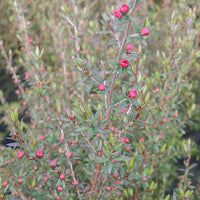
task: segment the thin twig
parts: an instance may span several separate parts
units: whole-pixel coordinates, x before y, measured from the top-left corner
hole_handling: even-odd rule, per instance
[[[96,155],[97,152],[96,151],[90,142],[81,130],[81,134],[85,140]],[[79,128],[78,124],[77,123],[75,124],[77,128]]]
[[[66,143],[64,143],[65,151],[66,151],[65,154],[68,158],[71,172],[71,175],[74,182],[77,180],[75,176],[75,175],[71,159],[68,155],[69,151],[70,152],[68,147]],[[60,128],[61,136],[64,137],[64,132],[61,126],[62,126],[62,122],[60,120]],[[78,187],[76,187],[76,188],[78,195],[79,197],[80,195],[80,191]]]

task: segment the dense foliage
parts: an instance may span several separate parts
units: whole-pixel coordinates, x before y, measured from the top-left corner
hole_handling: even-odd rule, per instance
[[[185,133],[185,127],[193,124],[198,130],[199,112],[199,60],[200,56],[199,45],[199,12],[200,8],[196,1],[189,2],[185,0],[175,1],[147,1],[131,0],[126,2],[101,0],[41,1],[37,0],[33,1],[15,1],[1,2],[1,10],[8,18],[2,22],[1,40],[0,47],[2,56],[1,69],[6,70],[13,79],[15,93],[18,97],[18,102],[9,102],[7,88],[2,88],[0,94],[2,121],[6,125],[11,137],[15,142],[9,145],[13,148],[1,146],[0,159],[1,164],[0,173],[0,198],[5,199],[15,198],[28,199],[148,199],[200,199],[198,182],[193,183],[193,179],[191,159],[195,154],[198,148],[191,139],[181,139]],[[180,159],[184,159],[184,166],[177,165]],[[8,34],[4,29],[9,29]]]

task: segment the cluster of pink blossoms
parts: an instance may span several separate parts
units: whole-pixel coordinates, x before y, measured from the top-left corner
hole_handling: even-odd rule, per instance
[[[120,9],[115,10],[114,13],[115,17],[119,18],[119,19],[124,15],[126,15],[129,10],[129,6],[125,4],[123,5],[122,5]]]

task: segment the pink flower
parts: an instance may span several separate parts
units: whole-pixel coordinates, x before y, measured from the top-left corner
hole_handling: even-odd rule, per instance
[[[97,132],[97,137],[100,138],[100,134],[98,133]]]
[[[176,118],[179,116],[176,112],[174,115],[175,119]]]
[[[120,184],[120,181],[116,180],[115,182],[118,184]]]
[[[40,136],[40,140],[44,140],[44,136],[42,136],[44,135]]]
[[[135,49],[134,48],[132,44],[130,44],[126,46],[126,50],[129,52],[131,52]]]
[[[69,152],[68,154],[68,158],[69,156],[70,158],[73,156],[72,152]]]
[[[130,150],[130,146],[126,146],[126,150],[129,151]]]
[[[6,186],[7,185],[7,181],[4,181],[3,184],[3,186]]]
[[[65,174],[60,174],[60,179],[63,180],[65,179]]]
[[[69,141],[68,142],[69,145],[73,145],[74,144],[71,140]]]
[[[145,35],[149,35],[150,31],[149,28],[145,28],[147,27],[143,28],[141,34],[147,36]]]
[[[22,158],[24,154],[23,152],[19,151],[18,154],[18,158]]]
[[[2,145],[1,150],[4,151],[5,149],[4,145],[3,147]]]
[[[78,185],[78,181],[76,179],[73,183],[74,185]]]
[[[129,97],[133,98],[137,97],[137,91],[135,90],[130,90],[129,93]]]
[[[42,158],[43,156],[43,151],[39,150],[36,152],[36,156],[39,158]]]
[[[120,18],[122,17],[122,13],[121,13],[120,9],[118,9],[114,11],[114,13],[115,17]]]
[[[29,40],[29,43],[33,43],[33,39],[31,37]]]
[[[122,59],[120,62],[120,66],[123,68],[127,68],[129,65],[129,61],[125,59]]]
[[[28,79],[29,77],[29,73],[27,72],[25,76],[25,79]]]
[[[115,173],[114,176],[116,179],[119,175],[119,173]]]
[[[127,112],[125,111],[128,109],[124,108],[121,110],[121,113]]]
[[[124,139],[125,143],[129,143],[129,139],[127,138]]]
[[[147,179],[145,176],[143,179],[144,183]]]
[[[163,119],[163,123],[167,124],[165,123],[167,123],[167,119]]]
[[[144,138],[140,138],[140,141],[143,142],[144,140]]]
[[[51,162],[51,166],[56,166],[56,164],[57,164],[55,160],[52,160]]]
[[[20,178],[19,180],[18,178],[18,183],[20,183],[20,185],[23,181],[24,180]]]
[[[108,186],[105,188],[110,191],[112,189]]]
[[[110,128],[111,131],[114,131],[115,129],[112,125]]]
[[[64,136],[61,136],[60,138],[60,142],[64,142]]]
[[[49,115],[47,118],[47,121],[51,120],[51,117]]]
[[[117,163],[117,161],[113,160],[112,159],[112,163]]]
[[[104,91],[105,89],[105,85],[101,84],[101,86],[100,84],[98,88],[100,91]]]
[[[58,186],[58,188],[57,188],[59,192],[62,192],[63,191],[63,187],[62,186]]]
[[[44,181],[48,181],[49,178],[45,176],[44,179]]]
[[[123,5],[122,5],[120,9],[121,13],[126,14],[129,10],[129,6],[125,4]]]

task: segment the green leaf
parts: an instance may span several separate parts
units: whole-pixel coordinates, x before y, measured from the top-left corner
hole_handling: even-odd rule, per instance
[[[191,197],[192,193],[193,195],[193,190],[188,190],[185,194],[186,199],[187,198]]]
[[[115,151],[121,147],[122,143],[121,143],[115,147],[114,150]]]
[[[92,115],[92,114],[90,106],[90,104],[88,104],[87,109],[87,114],[90,119]]]
[[[132,157],[130,163],[131,173],[134,169],[134,166],[135,162],[134,161],[134,157]]]
[[[111,174],[113,166],[113,163],[109,163],[108,168],[108,169],[107,173],[110,174]]]
[[[166,147],[166,143],[161,147],[160,152],[163,153],[165,151]]]
[[[114,137],[112,133],[110,135],[110,142],[113,147],[114,141]]]
[[[133,189],[132,188],[128,188],[128,194],[131,196],[133,196]]]
[[[35,55],[38,57],[40,53],[39,51],[39,47],[37,46],[36,45]]]
[[[119,157],[113,158],[115,161],[124,161],[128,159],[128,157],[123,156]]]
[[[170,195],[167,195],[165,198],[165,200],[169,200],[170,199]]]
[[[115,73],[120,71],[122,69],[120,68],[122,67],[118,66],[113,70],[113,74],[115,74]]]
[[[18,121],[18,116],[17,107],[14,111],[15,122],[16,121]]]
[[[10,184],[7,184],[4,190],[4,195],[8,189]]]
[[[84,131],[90,129],[90,127],[88,127],[84,126],[86,127],[81,127],[75,130],[78,132]]]
[[[147,45],[146,41],[144,40],[146,39],[141,38],[141,40],[140,40],[142,44],[146,47]]]
[[[105,163],[109,161],[105,158],[99,157],[96,159],[96,162],[101,163]]]
[[[180,193],[182,198],[184,198],[184,192],[181,188],[180,190]]]
[[[140,32],[140,28],[137,22],[134,20],[133,22],[136,32],[139,33]]]
[[[145,97],[145,103],[147,103],[150,97],[150,93],[149,91]]]
[[[34,188],[36,183],[36,179],[32,179],[31,183],[31,187]]]
[[[128,193],[127,190],[124,190],[123,193],[125,196],[126,197],[128,197]]]

